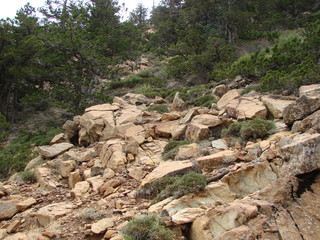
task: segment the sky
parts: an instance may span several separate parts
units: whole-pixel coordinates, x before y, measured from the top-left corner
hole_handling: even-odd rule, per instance
[[[0,0],[0,19],[9,17],[12,18],[16,15],[16,11],[23,7],[27,2],[31,2],[30,3],[33,7],[37,8],[44,5],[45,0]],[[150,9],[151,9],[153,4],[153,0],[119,0],[119,4],[125,3],[126,8],[128,8],[128,12],[132,11],[136,7],[139,2],[143,3],[144,6],[149,8]],[[160,1],[161,0],[159,0],[154,0],[156,6]]]

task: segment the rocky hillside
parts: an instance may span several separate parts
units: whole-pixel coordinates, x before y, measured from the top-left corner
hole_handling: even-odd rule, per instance
[[[288,97],[259,94],[253,91],[241,97],[239,89],[229,89],[225,84],[212,89],[212,94],[220,100],[209,109],[200,107],[187,109],[177,93],[170,107],[170,112],[161,114],[155,111],[149,111],[151,105],[154,109],[167,102],[161,98],[149,99],[142,95],[129,93],[121,98],[115,97],[112,104],[97,105],[86,109],[83,115],[66,122],[63,127],[66,133],[58,135],[51,140],[51,145],[38,147],[39,156],[30,162],[26,168],[30,172],[30,182],[34,175],[37,181],[26,183],[18,175],[14,175],[7,181],[0,184],[0,239],[10,240],[79,239],[105,239],[120,240],[127,231],[132,219],[142,219],[141,215],[155,214],[160,217],[164,225],[175,233],[173,239],[208,240],[252,240],[256,239],[273,240],[317,240],[320,235],[320,174],[320,84],[300,87],[299,97]],[[162,187],[170,185],[173,178],[181,179],[193,172],[198,176],[206,176],[205,186],[195,185],[193,189],[184,193],[179,185],[177,193],[172,186],[158,201],[153,200],[160,190],[156,188],[165,179],[170,179]],[[264,121],[258,120],[259,125],[247,125],[246,130],[234,127],[246,123],[253,123],[257,118],[272,120],[275,126],[265,129]],[[124,239],[161,239],[141,236],[135,238],[128,236]],[[174,142],[179,147],[168,149]],[[224,139],[219,136],[229,130]],[[270,135],[262,134],[263,130]],[[188,183],[179,181],[181,185]]]

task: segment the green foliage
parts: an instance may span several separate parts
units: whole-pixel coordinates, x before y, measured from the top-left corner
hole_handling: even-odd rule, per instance
[[[216,103],[217,101],[214,96],[213,96],[210,94],[202,96],[201,96],[196,99],[195,98],[194,105],[197,106],[198,106],[210,108],[212,104],[212,103]]]
[[[249,140],[253,141],[259,138],[263,138],[267,137],[269,132],[273,129],[275,128],[274,122],[260,119],[255,119],[244,122],[237,122],[230,124],[228,128],[222,130],[221,137],[231,137],[240,138],[244,141],[249,141]]]
[[[50,143],[51,139],[57,134],[62,132],[60,129],[52,129],[47,132],[33,133],[22,133],[15,139],[10,143],[0,149],[0,179],[4,179],[16,172],[22,171],[26,165],[31,159],[35,157],[35,154],[32,150],[34,146],[46,145]]]
[[[169,197],[179,198],[185,195],[192,193],[196,193],[204,190],[207,183],[206,181],[207,177],[204,175],[193,172],[189,172],[181,176],[167,176],[159,179],[146,186],[138,191],[137,196],[146,198],[153,199],[153,202],[158,202],[163,200]]]
[[[24,182],[32,182],[32,183],[37,181],[36,177],[33,171],[24,171],[20,173],[21,177]]]
[[[170,240],[174,239],[174,233],[170,230],[165,227],[161,222],[159,218],[154,215],[144,215],[130,221],[122,230],[122,234],[123,234],[125,240]]]
[[[166,104],[156,104],[154,105],[153,105],[149,107],[148,107],[147,111],[156,111],[160,113],[164,113],[168,112],[168,105]]]
[[[256,91],[260,91],[260,87],[261,89],[260,85],[251,85],[253,86],[249,86],[244,89],[241,91],[241,95],[244,95],[250,93],[250,92],[255,90]]]
[[[186,145],[190,144],[192,142],[185,140],[181,141],[172,141],[168,143],[165,147],[163,152],[162,155],[163,160],[174,159],[174,158],[178,152],[180,147]]]

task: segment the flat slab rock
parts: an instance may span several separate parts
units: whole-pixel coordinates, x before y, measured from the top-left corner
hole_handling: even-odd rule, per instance
[[[39,224],[43,226],[47,226],[48,225],[52,222],[61,217],[69,213],[73,210],[73,205],[65,202],[59,202],[61,203],[56,203],[48,205],[38,210],[38,211],[35,215]]]
[[[43,158],[51,158],[55,157],[68,150],[74,147],[74,145],[70,143],[59,143],[51,146],[42,146],[38,147],[39,151]]]
[[[194,166],[194,165],[191,161],[187,160],[185,161],[171,161],[161,162],[158,167],[157,167],[143,179],[141,184],[140,187],[142,187],[155,181],[156,180],[169,175],[182,172],[191,170]]]
[[[13,201],[0,201],[0,220],[9,219],[11,218],[18,212],[17,203]]]
[[[92,224],[91,229],[92,232],[96,234],[100,234],[106,232],[107,229],[113,227],[114,225],[114,221],[112,219],[108,218],[103,218],[105,219],[102,219]]]

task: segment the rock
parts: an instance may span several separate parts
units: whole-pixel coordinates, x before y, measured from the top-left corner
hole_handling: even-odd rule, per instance
[[[218,140],[211,141],[213,142],[211,144],[213,148],[222,150],[226,150],[228,149],[228,145],[226,140],[222,139],[218,139]]]
[[[0,201],[0,220],[10,219],[11,218],[18,212],[17,203],[14,201]]]
[[[177,174],[190,171],[194,168],[194,164],[191,161],[188,160],[184,161],[171,161],[161,162],[158,167],[157,167],[143,179],[141,184],[140,187],[142,187],[146,185],[151,183],[156,180],[166,176]]]
[[[72,190],[72,194],[77,197],[82,196],[89,191],[90,187],[90,186],[89,182],[85,181],[81,181],[81,182],[76,183],[74,189]]]
[[[121,183],[122,183],[120,179],[113,179],[111,180],[110,180],[106,182],[99,188],[99,192],[102,193],[103,193],[109,188],[115,188],[121,185]]]
[[[305,95],[311,97],[319,97],[320,95],[320,84],[311,84],[313,85],[309,85],[301,86],[299,89],[299,97],[302,97],[300,96]]]
[[[128,154],[133,154],[134,156],[138,154],[139,146],[140,145],[139,142],[135,141],[131,141],[127,142],[124,148],[125,153]]]
[[[184,125],[179,125],[175,127],[172,127],[171,130],[172,139],[175,140],[181,140],[183,137],[186,131],[187,125],[186,125],[182,124]]]
[[[7,236],[6,229],[0,229],[0,239],[3,239]]]
[[[58,183],[53,179],[51,170],[50,168],[42,167],[36,167],[34,173],[35,175],[38,183],[39,183],[41,188],[44,188],[49,190],[53,190],[57,188]]]
[[[18,229],[20,227],[21,223],[19,220],[14,220],[16,221],[11,222],[9,226],[8,226],[6,230],[8,234],[13,233],[15,233]]]
[[[101,104],[99,105],[92,106],[90,107],[85,109],[85,112],[95,111],[99,112],[108,111],[116,111],[120,109],[120,107],[118,105],[112,104],[113,105],[109,104]]]
[[[136,106],[132,105],[126,105],[126,109],[125,107],[116,117],[116,125],[119,126],[126,123],[133,123],[137,122],[138,117],[142,115],[142,110],[138,109]]]
[[[67,178],[70,174],[76,167],[76,162],[73,160],[69,160],[65,161],[60,161],[59,166],[59,172],[62,177]]]
[[[242,225],[242,226],[235,228],[220,235],[217,239],[218,240],[255,240],[256,238],[255,234],[253,232],[248,226]],[[263,239],[265,238],[260,238]]]
[[[200,208],[186,208],[179,211],[175,214],[172,217],[172,221],[176,224],[184,224],[193,222],[197,218],[205,213],[205,210]]]
[[[171,110],[174,111],[181,111],[185,110],[186,106],[185,102],[179,97],[179,92],[177,92],[174,97],[173,101],[171,105]]]
[[[115,173],[112,169],[108,168],[104,170],[103,177],[107,179],[113,178],[115,175]]]
[[[117,231],[113,230],[107,230],[107,231],[104,236],[104,239],[110,239],[117,234]]]
[[[130,104],[137,105],[141,105],[143,104],[148,105],[150,103],[150,99],[149,99],[145,96],[141,94],[127,93],[127,94],[122,97],[122,98]]]
[[[100,157],[103,167],[108,168],[110,168],[114,170],[125,168],[127,161],[125,152],[123,150],[125,143],[124,141],[117,139],[113,140],[110,140],[105,143],[104,144],[101,151],[100,156]]]
[[[134,168],[130,168],[128,171],[128,175],[134,179],[138,181],[140,181],[146,176],[148,172],[144,171],[142,168],[132,167]]]
[[[267,114],[267,110],[265,106],[260,100],[255,97],[240,97],[242,98],[235,99],[226,105],[226,111],[229,117],[231,117],[239,119],[253,119],[255,118],[266,119]]]
[[[292,219],[292,218],[289,213],[285,210],[280,212],[279,211],[277,218],[276,217],[276,222],[278,227],[281,238],[282,239],[290,239],[303,240],[300,233],[299,228],[298,230],[296,224]]]
[[[107,229],[113,227],[114,225],[114,221],[112,219],[108,218],[103,218],[105,219],[102,219],[92,224],[91,229],[91,231],[95,234],[101,234],[105,232],[106,232]]]
[[[202,114],[194,117],[191,122],[193,124],[199,124],[204,125],[209,127],[213,127],[221,125],[224,122],[220,117],[209,114]]]
[[[203,216],[196,219],[193,223],[191,227],[190,238],[191,240],[206,239],[217,239],[221,235],[226,232],[240,226],[248,221],[258,215],[258,211],[257,207],[235,202],[225,206],[216,207],[216,208],[209,211]]]
[[[40,154],[39,156],[33,159],[29,162],[25,168],[25,171],[33,169],[34,167],[40,164],[43,160],[42,156]]]
[[[198,110],[196,109],[192,109],[190,110],[189,110],[187,114],[181,119],[179,123],[181,124],[185,124],[189,122],[193,119],[193,117],[200,114]]]
[[[238,158],[238,153],[235,152],[231,150],[225,150],[214,154],[197,158],[196,160],[198,163],[200,168],[206,171],[211,171],[217,167],[229,164],[237,160]]]
[[[316,111],[320,108],[320,95],[315,96],[311,96],[303,95],[302,96],[297,99],[297,100],[286,107],[285,108],[283,112],[283,116],[284,122],[288,125],[292,125],[295,121],[300,120],[306,117]]]
[[[59,203],[54,203],[41,208],[35,213],[35,215],[39,224],[45,227],[46,226],[50,224],[50,223],[67,214],[71,212],[72,212],[73,207],[72,204],[69,204],[65,202],[61,202]]]
[[[171,121],[169,122],[161,122],[156,125],[155,130],[155,134],[160,137],[169,138],[173,136],[171,135],[177,135],[177,128],[179,128],[179,121]],[[182,128],[184,128],[183,126]]]
[[[224,94],[218,102],[217,105],[220,110],[226,107],[232,100],[240,97],[240,96],[239,92],[235,89],[229,91],[225,94]]]
[[[128,123],[117,127],[117,132],[124,136],[125,139],[130,141],[134,141],[138,142],[139,145],[143,143],[145,141],[145,137],[146,135],[145,130],[142,126],[133,124],[134,123]]]
[[[216,86],[212,91],[212,95],[215,96],[219,97],[220,98],[224,95],[229,91],[229,88],[224,84],[223,84]]]
[[[72,139],[76,137],[77,137],[79,129],[79,123],[80,122],[76,121],[67,120],[62,127],[65,131],[65,138],[69,139],[72,143]]]
[[[54,138],[50,141],[50,145],[53,145],[58,143],[62,143],[66,141],[65,136],[64,138],[64,133],[61,133],[57,135],[53,137]]]
[[[180,147],[176,156],[175,155],[175,160],[185,160],[195,158],[199,156],[200,154],[200,148],[197,143],[191,143],[193,144],[185,145]]]
[[[293,124],[292,129],[293,132],[306,132],[309,130],[313,130],[318,132],[319,134],[320,132],[320,110],[318,110],[306,118],[301,121],[297,121]]]
[[[29,198],[20,202],[17,203],[17,208],[19,212],[21,212],[36,204],[37,203],[36,199],[35,199],[31,197],[32,198]]]
[[[208,126],[200,124],[196,124],[192,123],[188,125],[186,132],[186,136],[187,140],[192,141],[197,141],[205,139],[209,137],[210,135],[210,131],[208,127]]]
[[[81,180],[81,178],[79,170],[74,171],[76,172],[71,172],[69,176],[68,177],[68,183],[70,189],[71,187],[71,189],[75,187],[76,183],[80,182]]]
[[[57,156],[64,152],[65,152],[70,149],[74,147],[73,144],[67,143],[59,143],[51,146],[42,146],[38,147],[39,151],[43,158],[52,158]]]
[[[302,134],[294,138],[291,144],[283,146],[281,150],[286,160],[281,170],[282,175],[286,176],[289,175],[296,175],[308,173],[320,169],[320,134]]]
[[[172,112],[170,113],[166,113],[162,114],[161,118],[159,119],[162,121],[171,121],[176,120],[180,118],[180,114]]]
[[[285,108],[286,107],[292,103],[294,102],[291,100],[287,100],[275,99],[267,96],[263,96],[261,99],[261,100],[266,106],[268,110],[272,115],[275,118],[282,118],[282,114]]]
[[[97,157],[97,153],[95,149],[93,148],[89,148],[85,149],[85,151],[81,151],[79,158],[75,159],[79,162],[87,162],[91,160],[96,157]]]
[[[89,182],[92,187],[92,189],[94,192],[98,192],[98,191],[100,188],[104,183],[105,178],[101,176],[94,176],[96,177],[92,177],[85,180],[88,182]]]

